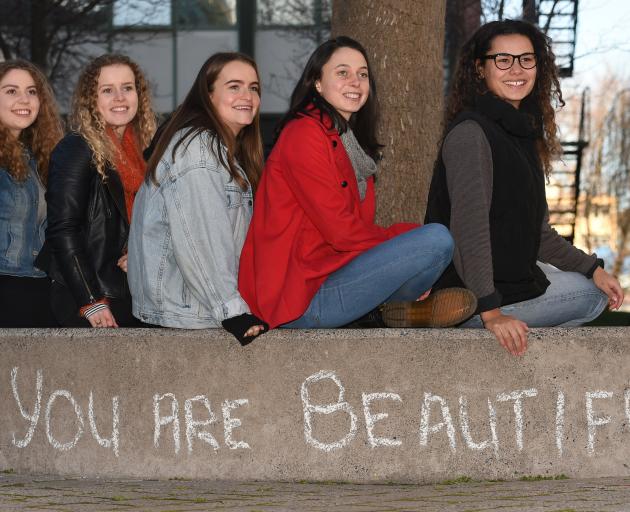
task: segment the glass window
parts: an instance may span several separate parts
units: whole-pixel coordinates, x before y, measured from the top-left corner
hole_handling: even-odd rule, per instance
[[[171,0],[116,0],[113,6],[113,26],[118,27],[141,26],[171,26]]]
[[[176,10],[177,24],[178,28],[193,29],[202,29],[222,27],[230,27],[236,25],[236,0],[178,0],[176,3]]]
[[[332,12],[332,0],[257,0],[257,24],[263,26],[271,25],[282,26],[298,26],[329,25]]]

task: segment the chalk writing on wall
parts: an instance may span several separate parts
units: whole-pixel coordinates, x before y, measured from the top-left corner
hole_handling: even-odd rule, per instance
[[[93,390],[47,389],[44,369],[22,375],[18,366],[11,369],[9,378],[14,404],[2,413],[19,415],[17,424],[23,426],[10,432],[12,445],[23,450],[30,445],[39,428],[50,446],[59,451],[71,451],[80,443],[92,442],[117,457],[121,456],[121,424],[142,421],[151,422],[152,446],[165,452],[191,454],[196,451],[249,450],[257,448],[251,439],[243,439],[243,412],[255,417],[257,404],[246,398],[225,398],[213,401],[203,393],[187,398],[166,391],[147,396],[147,404],[129,408],[125,411],[149,411],[143,419],[124,415],[124,396],[107,397]],[[529,419],[539,412],[541,392],[532,386],[474,398],[462,394],[452,398],[428,389],[415,398],[417,424],[413,443],[422,450],[437,442],[446,443],[451,454],[465,450],[487,452],[497,457],[502,449],[522,451],[527,449]],[[391,432],[387,435],[378,434],[380,427],[401,424],[393,422],[402,407],[409,406],[409,401],[395,391],[361,391],[358,403],[350,402],[341,377],[332,370],[321,370],[308,376],[300,383],[298,402],[302,410],[301,427],[306,446],[328,453],[348,448],[359,437],[369,449],[394,449],[403,447],[411,442],[404,432]],[[549,433],[555,441],[556,457],[566,456],[563,444],[568,428],[585,428],[583,449],[588,456],[596,455],[598,436],[615,422],[630,424],[630,388],[622,392],[602,389],[588,390],[579,396],[579,407],[575,408],[575,395],[569,401],[564,391],[555,389],[551,403]],[[334,418],[344,419],[347,426],[339,430],[339,420],[333,438],[320,439],[313,426],[317,420],[318,433],[327,433],[326,424]],[[333,386],[333,392],[314,402],[312,389],[327,383]],[[620,414],[603,414],[603,407],[620,403],[623,408]],[[513,434],[499,436],[499,420],[511,425]],[[572,416],[567,419],[566,404],[572,404]],[[288,393],[286,400],[296,400],[294,393]]]

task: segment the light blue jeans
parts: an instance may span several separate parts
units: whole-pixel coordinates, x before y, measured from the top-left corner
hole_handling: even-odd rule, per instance
[[[570,327],[578,326],[593,320],[601,314],[607,305],[608,297],[596,287],[592,280],[578,273],[562,271],[550,265],[538,262],[539,267],[543,270],[550,284],[545,293],[539,297],[501,307],[501,312],[521,320],[531,327],[549,327],[553,326]],[[484,326],[479,315],[475,315],[459,327],[480,328]]]
[[[329,276],[314,297],[306,311],[300,318],[281,326],[285,328],[332,328],[345,325],[361,317],[384,302],[395,301],[413,301],[432,286],[451,261],[454,247],[453,240],[447,228],[440,224],[428,224],[397,236],[366,251]]]

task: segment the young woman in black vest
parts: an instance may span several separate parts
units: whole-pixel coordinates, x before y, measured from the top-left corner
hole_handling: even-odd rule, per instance
[[[564,105],[549,39],[535,26],[522,21],[507,20],[483,25],[463,47],[448,103],[445,135],[431,185],[425,222],[441,222],[451,229],[456,245],[453,262],[433,288],[466,285],[478,298],[477,314],[462,326],[467,327],[484,327],[493,332],[501,344],[513,355],[521,355],[526,351],[528,326],[574,326],[595,319],[609,303],[611,310],[621,307],[623,293],[618,281],[602,268],[602,261],[575,248],[550,227],[544,183],[551,170],[551,160],[561,152],[553,106]]]

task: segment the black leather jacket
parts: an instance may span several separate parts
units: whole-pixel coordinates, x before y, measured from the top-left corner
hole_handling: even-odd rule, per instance
[[[126,274],[117,266],[117,261],[126,250],[129,231],[123,187],[117,172],[111,168],[106,169],[107,178],[104,183],[92,162],[92,152],[84,139],[76,133],[70,133],[63,138],[55,148],[51,156],[46,197],[48,206],[48,226],[46,230],[46,244],[50,254],[49,276],[69,288],[79,307],[83,306],[103,297],[122,298],[129,296]]]

